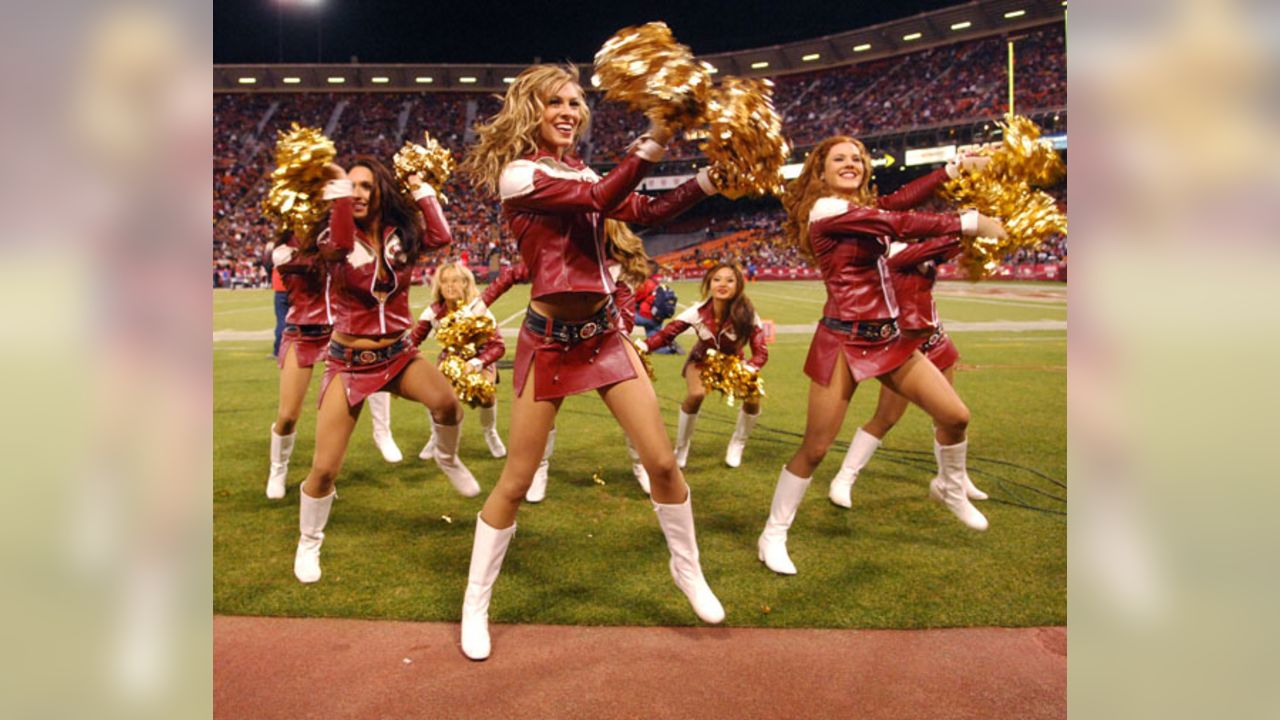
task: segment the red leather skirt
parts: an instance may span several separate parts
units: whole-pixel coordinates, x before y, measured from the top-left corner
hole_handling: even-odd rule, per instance
[[[621,333],[616,310],[610,305],[589,321],[578,323],[563,323],[546,319],[529,309],[518,338],[513,375],[515,397],[521,396],[530,368],[535,370],[534,398],[538,401],[551,400],[607,386],[637,377],[627,346],[630,340]]]
[[[891,372],[904,364],[926,338],[922,337],[908,338],[898,333],[889,339],[873,341],[845,333],[840,333],[820,324],[813,338],[804,368],[805,374],[812,380],[824,386],[829,384],[836,365],[837,357],[842,353],[856,383]]]
[[[330,330],[326,333],[318,334],[309,332],[305,334],[291,329],[286,329],[282,334],[280,348],[277,357],[278,368],[283,368],[285,359],[289,348],[293,347],[298,367],[303,368],[309,368],[324,357],[328,347],[332,330],[331,326],[325,326]]]
[[[408,342],[404,342],[405,347],[393,356],[371,364],[361,364],[341,360],[330,354],[326,356],[326,366],[319,395],[318,407],[322,401],[328,386],[336,378],[341,378],[349,406],[355,406],[362,402],[368,395],[380,391],[398,375],[415,358],[419,356],[419,349]]]

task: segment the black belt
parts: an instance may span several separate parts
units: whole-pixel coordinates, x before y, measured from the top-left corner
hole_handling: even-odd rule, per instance
[[[323,337],[332,334],[332,325],[305,325],[285,324],[284,332],[298,334],[304,337]]]
[[[940,325],[919,348],[922,353],[926,353],[941,344],[946,337],[946,335]]]
[[[844,334],[854,335],[861,339],[876,341],[887,340],[899,334],[899,329],[895,319],[851,321],[846,321],[824,316],[821,320],[821,324],[831,330]]]
[[[329,356],[350,365],[373,365],[388,361],[408,350],[410,346],[408,339],[402,338],[389,346],[373,349],[360,349],[352,348],[342,345],[335,341],[331,341],[329,347]]]
[[[583,321],[569,322],[548,318],[539,314],[530,307],[526,311],[524,325],[534,334],[543,338],[570,345],[578,343],[603,334],[612,328],[615,307],[611,298],[608,303],[592,317]]]

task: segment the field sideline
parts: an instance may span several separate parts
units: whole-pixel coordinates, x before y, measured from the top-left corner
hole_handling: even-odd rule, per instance
[[[748,286],[760,314],[780,327],[765,374],[767,393],[763,416],[738,469],[728,469],[721,460],[736,412],[714,397],[705,402],[686,473],[693,492],[705,573],[726,607],[729,625],[766,627],[888,628],[1061,625],[1066,622],[1066,286],[1061,284],[942,283],[937,304],[962,353],[958,388],[971,409],[971,475],[994,499],[979,505],[993,525],[986,534],[972,533],[925,496],[933,464],[927,417],[911,410],[855,485],[853,510],[838,509],[826,500],[826,486],[844,450],[842,441],[819,470],[799,513],[789,547],[801,574],[785,579],[765,570],[755,557],[755,539],[764,521],[778,469],[800,441],[808,381],[801,372],[812,326],[825,299],[818,282],[771,282]],[[223,614],[457,620],[476,514],[483,500],[457,497],[434,466],[416,458],[428,430],[425,410],[398,399],[393,404],[393,429],[407,460],[395,466],[384,463],[369,439],[369,421],[362,417],[352,441],[323,550],[324,580],[313,586],[299,585],[290,572],[297,535],[297,487],[310,465],[318,373],[305,405],[285,501],[264,498],[268,432],[275,411],[277,370],[268,356],[273,319],[270,291],[214,291],[214,611]],[[547,502],[524,506],[491,611],[494,622],[608,625],[677,625],[697,623],[666,571],[666,551],[650,505],[630,475],[620,432],[600,401],[591,395],[570,398],[563,406]],[[655,356],[656,386],[671,435],[684,382],[677,376],[683,357]],[[463,456],[487,492],[503,463],[488,456],[473,416],[464,420]],[[878,384],[860,387],[840,435],[844,442],[872,412]],[[518,286],[492,308],[505,329],[517,329],[528,291]],[[511,386],[499,384],[499,429],[506,433]],[[675,283],[682,306],[696,299],[696,282]],[[413,288],[414,313],[427,304],[425,288]]]

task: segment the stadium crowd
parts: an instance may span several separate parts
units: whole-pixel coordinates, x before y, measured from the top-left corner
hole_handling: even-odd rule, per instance
[[[228,93],[215,96],[214,127],[213,263],[215,287],[254,286],[271,283],[266,260],[274,229],[261,210],[273,164],[273,145],[278,132],[296,123],[322,128],[338,147],[341,162],[361,153],[389,159],[405,140],[420,140],[425,130],[461,158],[471,125],[499,110],[499,100],[487,93],[388,93]],[[1004,38],[994,37],[937,47],[901,56],[776,79],[776,103],[793,146],[803,147],[836,132],[859,136],[997,116],[1004,111]],[[781,207],[761,210],[726,210],[686,221],[677,231],[703,230],[710,239],[741,231],[730,246],[686,250],[678,256],[677,265],[699,265],[728,256],[748,266],[795,268],[808,266],[797,249],[780,243]],[[498,204],[455,174],[443,190],[455,241],[448,259],[465,259],[474,265],[513,261],[516,247],[500,220]],[[1058,109],[1066,106],[1066,70],[1063,26],[1052,24],[1017,39],[1018,112]],[[594,93],[589,100],[595,104],[589,135],[582,149],[584,160],[595,163],[613,162],[645,125],[643,117]],[[1010,257],[1009,263],[1056,262],[1066,257],[1066,239],[1043,249]],[[698,157],[697,142],[686,139],[674,143],[667,156],[677,159]]]

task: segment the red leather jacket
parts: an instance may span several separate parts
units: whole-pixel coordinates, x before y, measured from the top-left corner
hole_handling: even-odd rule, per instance
[[[609,217],[631,223],[652,224],[668,220],[714,192],[704,173],[654,199],[632,192],[654,164],[633,152],[602,179],[575,157],[566,156],[559,161],[550,153],[542,151],[508,164],[502,171],[499,184],[503,215],[517,241],[519,251],[532,279],[532,299],[556,293],[581,292],[609,295],[615,291],[615,283],[606,268],[604,218]]]
[[[276,247],[272,253],[272,261],[287,292],[289,307],[285,322],[294,325],[331,325],[333,320],[328,289],[330,279],[327,266],[316,252],[299,253],[296,240],[292,237],[288,242]]]
[[[693,327],[698,337],[698,341],[690,352],[690,361],[699,362],[705,357],[707,349],[714,349],[720,353],[743,356],[743,346],[749,342],[752,352],[751,359],[747,363],[758,370],[764,366],[769,358],[761,321],[757,315],[749,338],[738,338],[735,329],[730,322],[721,327],[714,313],[714,300],[707,299],[681,312],[659,332],[645,340],[649,350],[653,351],[668,344],[688,328]]]
[[[903,247],[891,249],[887,262],[900,311],[898,319],[899,327],[905,330],[932,330],[937,328],[940,322],[932,293],[938,274],[937,265],[961,252],[961,243],[957,236],[933,238]]]
[[[411,331],[409,339],[416,346],[420,345],[429,335],[439,320],[445,318],[449,313],[444,302],[438,302],[425,309]],[[489,366],[501,359],[505,352],[505,344],[497,325],[496,318],[491,313],[486,311],[486,315],[494,322],[494,330],[483,346],[479,348],[476,358],[480,359],[484,366]]]
[[[879,199],[877,208],[867,208],[851,205],[848,201],[834,197],[821,198],[813,205],[809,218],[810,241],[826,286],[828,297],[824,310],[825,316],[845,321],[897,318],[899,310],[885,260],[890,238],[907,240],[944,235],[958,235],[961,231],[961,216],[957,214],[940,214],[891,211],[922,203],[948,178],[945,169],[940,169],[905,186],[897,192]]]
[[[376,257],[371,245],[354,223],[351,195],[334,194],[343,192],[340,185],[338,190],[326,189],[326,196],[334,199],[328,232],[321,235],[321,242],[331,245],[341,251],[342,259],[331,267],[333,283],[331,288],[335,331],[349,335],[382,336],[406,330],[413,324],[408,297],[413,266],[401,251],[397,228],[389,227],[383,230],[382,257]],[[450,231],[434,193],[425,187],[417,201],[425,220],[424,248],[438,248],[452,243]],[[389,271],[383,280],[377,279],[380,265]]]
[[[513,286],[518,283],[526,283],[530,281],[529,267],[522,262],[505,267],[494,281],[481,293],[481,300],[486,307],[490,306]],[[614,281],[614,288],[612,295],[621,317],[623,331],[629,335],[634,327],[635,315],[635,306],[634,293],[626,283]],[[613,281],[615,273],[612,268],[607,268],[606,272]]]

